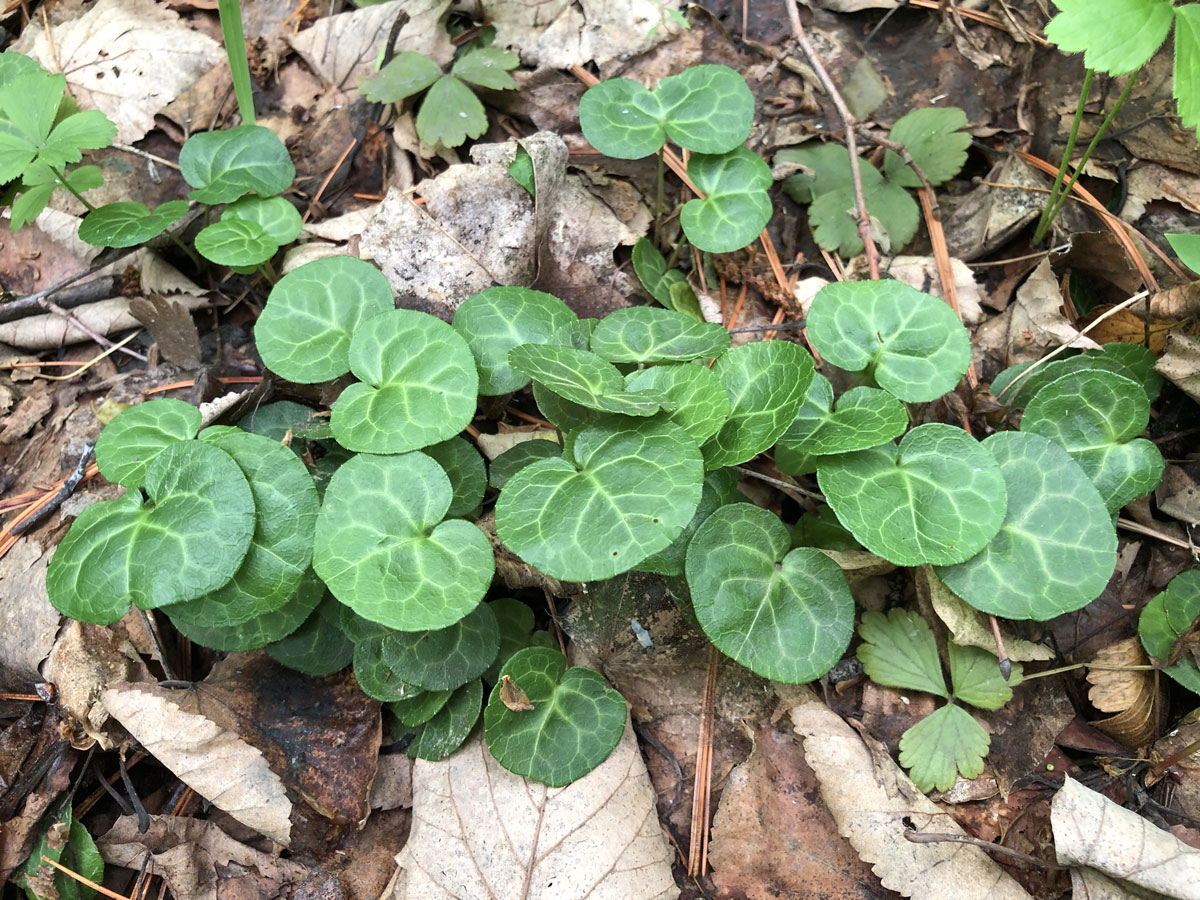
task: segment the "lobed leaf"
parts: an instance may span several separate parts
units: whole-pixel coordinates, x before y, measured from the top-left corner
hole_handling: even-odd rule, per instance
[[[965,111],[956,107],[935,108],[931,107],[912,110],[898,119],[888,135],[890,139],[903,145],[931,185],[938,185],[956,176],[965,164],[971,136],[966,130],[968,123]],[[884,156],[884,172],[889,182],[913,189],[924,186],[915,171],[894,150],[886,149]]]
[[[794,453],[817,455],[847,452],[874,447],[899,437],[908,428],[908,416],[904,407],[888,392],[866,387],[853,388],[838,398],[836,412],[833,407],[833,388],[828,379],[818,373],[810,384],[805,401],[795,419],[779,439],[779,445]]]
[[[169,201],[158,206],[153,212],[143,204],[134,202],[120,202],[107,204],[89,213],[79,226],[78,234],[80,239],[95,246],[122,248],[136,246],[156,237],[186,213],[188,208],[187,201]]]
[[[172,444],[193,439],[202,424],[202,414],[196,407],[177,399],[164,398],[144,402],[122,411],[104,427],[96,441],[95,452],[97,465],[102,475],[109,481],[130,488],[136,488],[145,484],[148,467],[161,452]]]
[[[368,100],[378,103],[394,103],[425,90],[442,77],[442,69],[431,59],[423,54],[412,51],[404,51],[396,54],[389,63],[378,72],[362,80],[359,89]]]
[[[521,60],[516,52],[493,46],[477,48],[468,52],[455,61],[450,72],[464,81],[486,88],[497,90],[517,90],[517,85],[508,71],[519,66]]]
[[[487,129],[487,117],[482,103],[465,83],[453,75],[444,75],[434,83],[423,100],[416,119],[416,128],[420,139],[432,145],[439,144],[451,148],[460,146],[469,138],[479,138]]]
[[[983,709],[994,710],[1002,708],[1012,697],[1012,687],[1020,683],[1022,678],[1022,666],[1018,663],[1012,665],[1012,671],[1007,681],[1001,672],[997,656],[988,650],[975,646],[964,646],[951,641],[947,645],[953,691],[957,699]]]
[[[1096,7],[1087,0],[1055,0],[1060,11],[1045,26],[1046,37],[1064,53],[1084,52],[1084,65],[1088,68],[1114,75],[1132,72],[1145,64],[1164,42],[1171,27],[1173,8],[1172,0],[1108,0],[1101,15],[1097,15]]]
[[[900,764],[910,770],[909,774],[918,789],[927,792],[935,788],[944,791],[953,787],[957,773],[968,779],[973,779],[982,773],[990,742],[989,733],[967,712],[956,705],[947,705],[940,708],[908,729],[900,739]]]
[[[688,175],[705,196],[686,202],[680,214],[680,223],[690,243],[701,250],[714,253],[732,252],[748,245],[756,239],[771,218],[773,207],[767,192],[773,182],[769,167],[759,156],[746,148],[739,147],[721,155],[694,154],[688,162]]]
[[[628,307],[613,311],[598,323],[592,333],[590,345],[591,352],[612,363],[637,363],[641,364],[688,361],[719,356],[730,348],[730,334],[721,324],[696,321],[683,313],[651,307]]]
[[[857,654],[866,675],[878,684],[902,689],[923,691],[945,698],[949,697],[943,674],[936,641],[931,628],[921,616],[900,608],[892,608],[886,615],[873,611],[864,612],[859,630],[863,643],[857,648]]]
[[[295,169],[285,145],[269,128],[256,125],[242,125],[220,131],[201,132],[193,135],[181,147],[178,163],[183,177],[193,189],[189,194],[189,199],[208,204],[231,203],[249,193],[255,193],[264,198],[282,193],[290,186],[295,176]]]

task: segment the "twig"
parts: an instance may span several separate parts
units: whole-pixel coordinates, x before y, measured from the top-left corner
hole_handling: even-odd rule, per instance
[[[1004,643],[997,618],[993,615],[989,615],[990,623],[996,645],[999,667],[1002,677],[1007,681],[1011,674],[1011,662],[1008,656]]]
[[[556,605],[552,592],[547,588],[543,587],[543,593],[551,614],[552,623],[559,647],[564,656],[566,655],[566,648],[558,618]]]
[[[766,332],[792,330],[800,330],[804,328],[807,323],[803,320],[760,325],[741,326],[728,329],[730,333]]]
[[[1164,533],[1125,518],[1118,518],[1117,526],[1125,530],[1145,535],[1187,550],[1195,556],[1197,555],[1197,548],[1193,545]]]
[[[998,853],[1045,869],[1057,869],[1058,867],[1034,856],[997,844],[982,840],[969,835],[961,834],[918,832],[904,831],[904,838],[913,843],[957,842],[976,846],[986,851]]]
[[[358,143],[358,139],[354,138],[341,155],[324,180],[315,194],[311,199],[305,212],[302,219],[306,224],[309,220],[315,207],[319,202],[321,196],[332,180],[343,163]]]
[[[703,876],[706,870],[708,842],[708,819],[711,807],[711,778],[716,686],[720,656],[715,646],[710,645],[708,662],[700,718],[694,783],[688,865],[687,872],[690,877]]]
[[[115,149],[135,155],[139,156],[151,162],[166,166],[180,172],[180,167],[178,163],[126,144],[115,143],[110,145]]]
[[[813,500],[824,501],[824,497],[819,494],[805,490],[796,485],[769,476],[743,466],[734,466],[739,472],[771,484],[775,486],[786,493],[792,492]]]
[[[13,526],[10,533],[15,536],[22,535],[37,525],[61,506],[72,493],[84,477],[94,448],[94,442],[89,441],[85,445],[84,450],[76,468],[49,501],[42,506],[33,514]]]
[[[47,856],[41,855],[41,861],[62,872],[72,879],[113,900],[130,900],[125,896],[112,891],[86,878]]]

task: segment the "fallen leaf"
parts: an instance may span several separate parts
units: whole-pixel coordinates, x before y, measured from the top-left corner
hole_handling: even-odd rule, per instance
[[[1132,748],[1141,748],[1152,742],[1158,733],[1165,700],[1158,670],[1126,670],[1089,668],[1085,677],[1091,686],[1088,696],[1092,705],[1102,712],[1118,713],[1112,717],[1090,722],[1094,727]],[[1117,642],[1099,651],[1093,661],[1106,666],[1144,666],[1150,664],[1139,637],[1135,636]]]
[[[0,342],[24,349],[52,349],[93,339],[69,321],[55,314],[45,314],[0,324]],[[130,298],[119,297],[100,301],[75,308],[71,312],[73,317],[97,333],[104,335],[138,326],[138,322],[130,312]],[[204,297],[184,295],[179,300],[187,309],[194,310],[206,306],[209,301]]]
[[[54,405],[54,395],[44,387],[44,383],[35,383],[30,391],[3,420],[4,426],[0,431],[0,444],[12,443],[24,437],[50,412]]]
[[[27,537],[14,545],[0,560],[0,677],[5,689],[26,692],[29,684],[42,680],[39,668],[52,649],[62,618],[49,602],[45,586],[45,572],[52,554],[43,552],[41,544],[33,537]]]
[[[888,275],[919,290],[944,299],[944,295],[935,260],[932,256],[908,256],[900,255],[890,259],[887,268]],[[962,321],[971,328],[978,325],[984,318],[981,306],[981,292],[972,270],[960,259],[952,258],[950,262]],[[854,258],[849,269],[867,278],[867,264],[864,256]]]
[[[0,829],[0,884],[6,883],[16,867],[23,864],[31,851],[40,825],[47,811],[69,787],[77,756],[70,752],[51,757],[49,769],[18,808],[19,812],[10,807],[3,810],[3,825]],[[51,739],[60,721],[56,716],[47,716],[43,724],[42,740]]]
[[[162,358],[185,369],[197,369],[202,358],[198,331],[191,317],[191,312],[181,302],[169,300],[158,294],[149,294],[144,297],[132,298],[129,304],[130,314],[149,331],[157,344]]]
[[[1063,301],[1058,281],[1048,260],[1043,260],[1017,291],[1015,301],[1006,312],[1010,315],[1008,330],[1008,365],[1038,359],[1047,351],[1065,344],[1076,349],[1098,349],[1099,345],[1089,337],[1080,335],[1078,329],[1068,322],[1062,310]]]
[[[1132,888],[1128,885],[1113,880],[1094,869],[1085,866],[1070,869],[1073,900],[1157,900],[1164,895],[1156,893]]]
[[[914,575],[918,598],[924,613],[927,605],[946,626],[954,643],[964,646],[975,646],[995,653],[996,645],[988,616],[967,604],[955,594],[939,579],[930,566],[921,566]],[[1011,660],[1022,662],[1054,659],[1054,652],[1050,647],[1018,637],[1007,623],[1001,621],[1000,630],[1008,656]]]
[[[1173,332],[1167,336],[1164,353],[1155,365],[1155,370],[1177,386],[1196,402],[1200,403],[1200,339],[1177,332]]]
[[[1116,343],[1114,342],[1144,344],[1146,332],[1145,320],[1128,308],[1117,311],[1098,323],[1089,332],[1089,336],[1099,344]],[[1173,322],[1152,318],[1149,330],[1149,349],[1156,354],[1162,354],[1166,336],[1177,325]],[[1102,315],[1111,311],[1111,305],[1097,305],[1091,310],[1086,318],[1079,323],[1082,328]],[[1173,308],[1178,308],[1183,295],[1172,292],[1165,292],[1174,294],[1174,298],[1167,298],[1165,302],[1169,303]],[[1163,301],[1163,293],[1154,296]]]
[[[1165,468],[1163,478],[1155,492],[1155,497],[1160,511],[1181,521],[1193,525],[1200,525],[1200,487],[1183,467],[1168,463]]]
[[[440,762],[416,761],[413,772],[413,827],[407,843],[397,857],[399,869],[384,900],[490,900],[497,897],[554,900],[673,900],[679,894],[670,870],[673,855],[656,819],[654,795],[631,726],[627,725],[623,738],[607,760],[587,775],[565,788],[550,788],[506,771],[489,753],[479,733],[452,756]]]
[[[1044,203],[1040,191],[1048,186],[1048,182],[1028,164],[1015,155],[1008,155],[987,174],[987,182],[1011,186],[1000,188],[985,184],[975,187],[957,203],[945,218],[944,225],[947,244],[952,257],[968,261],[977,259],[1008,242],[1014,235],[1037,218]]]

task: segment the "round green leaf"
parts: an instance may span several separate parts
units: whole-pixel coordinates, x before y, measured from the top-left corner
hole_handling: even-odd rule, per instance
[[[388,704],[388,708],[401,724],[412,727],[424,724],[434,717],[446,704],[454,693],[451,689],[442,691],[423,691],[418,695]]]
[[[513,475],[529,464],[549,458],[562,457],[562,448],[553,440],[532,439],[520,442],[494,459],[489,466],[489,483],[494,488],[501,489]]]
[[[561,329],[578,320],[576,314],[559,299],[549,294],[524,288],[505,286],[489,288],[470,297],[454,313],[453,326],[466,340],[476,360],[479,372],[479,392],[484,395],[499,395],[519,390],[529,383],[529,378],[511,368],[508,362],[508,352],[514,347],[528,343],[545,343]]]
[[[852,388],[838,399],[835,412],[832,385],[823,375],[817,374],[810,385],[806,399],[797,416],[779,440],[779,446],[793,453],[815,455],[839,453],[871,448],[899,437],[908,428],[908,416],[904,407],[888,392],[866,387]]]
[[[425,90],[442,76],[442,69],[432,60],[423,54],[412,51],[404,51],[396,54],[389,63],[378,72],[362,80],[359,89],[368,100],[377,103],[394,103]]]
[[[255,223],[260,226],[264,234],[277,245],[283,246],[296,240],[302,229],[301,215],[293,205],[282,197],[267,197],[248,196],[228,205],[223,212],[221,221],[232,220],[242,220]]]
[[[496,618],[490,606],[482,603],[455,624],[442,629],[414,632],[394,632],[385,638],[382,650],[384,659],[396,677],[425,690],[452,690],[483,674],[496,658],[499,646],[499,636]]]
[[[177,442],[190,440],[195,436],[202,422],[201,412],[192,405],[176,399],[166,398],[147,401],[122,411],[102,430],[96,442],[95,451],[97,465],[102,475],[109,481],[136,489],[145,483],[147,468],[165,448]]]
[[[598,424],[571,433],[574,463],[565,458],[549,459],[526,466],[509,479],[496,504],[496,528],[501,542],[527,562],[552,577],[570,581],[589,581],[607,578],[631,569],[648,556],[668,546],[689,523],[700,500],[703,477],[702,459],[696,445],[683,431],[668,423],[655,423],[634,431],[617,424]]]
[[[251,192],[267,198],[281,193],[290,186],[295,176],[295,170],[285,145],[269,128],[256,125],[243,125],[219,131],[202,132],[192,135],[184,144],[179,153],[180,170],[187,183],[194,188],[188,196],[192,200],[209,204],[230,203]]]
[[[706,468],[715,469],[745,462],[772,446],[795,418],[815,372],[812,357],[798,345],[787,341],[763,341],[745,344],[732,350],[717,360],[713,369],[723,384],[731,404],[731,414],[719,432],[703,446]]]
[[[1164,662],[1169,660],[1175,644],[1183,634],[1189,631],[1200,612],[1200,569],[1181,572],[1172,580],[1165,590],[1151,599],[1144,608],[1139,619],[1138,630],[1143,645],[1148,655]],[[1185,652],[1175,664],[1163,669],[1173,679],[1194,693],[1200,693],[1200,671],[1192,654]]]
[[[853,633],[854,603],[841,568],[821,551],[803,547],[789,551],[790,537],[784,524],[770,511],[748,504],[729,504],[717,510],[699,527],[686,552],[686,575],[696,616],[709,639],[724,653],[761,676],[785,683],[806,683],[826,673],[844,654]]]
[[[674,269],[668,269],[666,260],[651,241],[643,237],[635,242],[632,252],[632,261],[635,273],[645,289],[664,307],[674,308],[670,295],[670,288],[674,284],[687,282],[683,273]]]
[[[462,520],[442,521],[453,497],[450,482],[441,467],[428,456],[415,452],[389,457],[361,454],[342,464],[329,483],[317,523],[313,566],[336,597],[363,617],[403,632],[445,628],[472,611],[489,587],[495,569],[492,548],[482,530]]]
[[[963,430],[935,422],[912,429],[900,443],[820,459],[817,482],[840,520],[864,547],[898,565],[951,564],[963,562],[975,555],[997,534],[1005,518],[1007,501],[1004,477],[993,455]]]
[[[533,646],[517,652],[501,670],[527,697],[533,709],[513,711],[502,702],[500,686],[493,689],[484,712],[485,740],[493,756],[505,769],[555,788],[579,779],[606,759],[618,743],[625,729],[626,705],[620,694],[607,686],[600,673],[582,666],[567,668],[565,657],[557,651]]]
[[[971,353],[967,331],[946,302],[894,280],[879,281],[837,282],[824,286],[814,298],[807,321],[808,335],[814,349],[832,364],[851,372],[868,372],[882,388],[906,402],[930,402],[953,390],[970,365]]]
[[[1070,373],[1084,369],[1104,369],[1126,377],[1142,385],[1150,401],[1157,399],[1162,385],[1162,377],[1153,368],[1157,359],[1151,351],[1141,345],[1122,343],[1108,343],[1098,350],[1090,350],[1076,356],[1055,360],[1040,366],[1028,377],[1021,377],[1024,371],[1033,366],[1032,362],[1019,363],[1002,371],[992,383],[991,391],[1005,406],[1024,408],[1044,386]]]
[[[976,609],[1005,618],[1045,620],[1084,607],[1103,591],[1116,566],[1117,535],[1102,499],[1082,469],[1061,448],[1036,434],[1000,431],[982,443],[998,463],[1006,485],[1008,510],[998,533],[982,551],[961,564],[936,569],[938,575],[952,591]]]
[[[270,259],[279,250],[279,244],[268,235],[257,221],[232,218],[223,219],[204,228],[195,236],[195,250],[205,258],[219,265],[242,267],[256,266]]]
[[[446,441],[424,448],[423,452],[433,458],[445,471],[452,485],[453,498],[446,514],[447,518],[469,517],[478,510],[481,505],[488,482],[486,469],[483,458],[471,443],[460,437],[453,437]]]
[[[401,453],[452,438],[468,425],[475,413],[478,381],[474,360],[464,339],[446,323],[427,313],[404,308],[383,312],[359,324],[351,339],[349,357],[351,370],[362,382],[348,386],[333,404],[330,423],[336,440],[349,450],[377,453]]]
[[[255,526],[255,509],[250,487],[237,464],[226,452],[200,442],[182,440],[163,449],[147,469],[144,489],[151,502],[144,503],[140,491],[134,488],[117,500],[98,502],[84,508],[58,547],[47,572],[47,590],[52,604],[67,616],[92,624],[110,624],[125,614],[131,601],[145,609],[187,601],[219,589],[234,576],[247,552]]]
[[[512,655],[530,645],[531,636],[535,628],[535,620],[533,612],[527,604],[512,598],[498,598],[488,604],[495,616],[499,635],[499,647],[496,658],[484,674],[484,679],[494,685],[499,683],[501,669]]]
[[[441,144],[446,147],[458,147],[468,139],[480,137],[487,129],[487,118],[485,109],[470,87],[454,75],[444,75],[434,83],[421,103],[415,123],[419,138],[429,144]]]
[[[697,153],[692,156],[688,164],[688,176],[706,196],[688,201],[680,212],[680,223],[689,241],[700,250],[715,253],[731,252],[747,246],[757,238],[771,217],[774,208],[767,192],[773,182],[769,167],[758,155],[747,149],[739,147],[731,152],[716,156]]]
[[[599,322],[592,333],[590,351],[612,363],[641,363],[682,362],[719,356],[730,348],[730,333],[719,324],[696,321],[683,313],[650,307],[631,307],[615,310]]]
[[[479,718],[483,698],[482,683],[477,679],[457,689],[446,703],[434,716],[418,729],[416,736],[407,748],[408,756],[435,761],[444,759],[460,747],[470,734]]]
[[[281,640],[301,627],[327,594],[325,585],[310,569],[304,576],[296,593],[282,607],[237,625],[209,624],[194,620],[186,615],[187,603],[174,604],[165,610],[178,631],[194,643],[214,650],[240,652],[262,648]]]
[[[372,637],[355,643],[352,661],[355,676],[360,688],[367,696],[386,703],[416,697],[421,693],[421,689],[405,682],[394,673],[384,653],[384,645],[388,636]]]
[[[632,392],[647,390],[664,399],[664,410],[657,416],[681,427],[699,444],[716,434],[728,419],[732,411],[729,398],[719,377],[714,371],[703,365],[682,364],[654,366],[631,373],[625,378],[625,390]]]
[[[1021,430],[1042,435],[1065,449],[1094,483],[1110,513],[1115,513],[1131,501],[1147,494],[1157,486],[1162,476],[1164,465],[1160,450],[1148,440],[1136,437],[1148,426],[1150,407],[1145,391],[1135,382],[1109,371],[1088,369],[1068,374],[1043,387],[1030,402],[1022,419]]]
[[[94,246],[125,248],[139,245],[155,237],[184,215],[188,209],[187,201],[169,201],[160,205],[152,212],[145,205],[135,202],[119,202],[107,204],[90,212],[79,226],[78,235],[80,239]]]
[[[352,334],[361,323],[380,313],[394,308],[391,290],[385,276],[371,264],[351,256],[333,256],[309,262],[284,275],[273,288],[255,326],[256,345],[265,365],[281,377],[297,383],[309,384],[332,380],[350,371],[349,353]]]
[[[612,364],[591,352],[561,345],[524,344],[512,349],[508,356],[511,366],[566,400],[599,411],[635,416],[651,416],[661,408],[661,399],[646,392],[635,394],[624,391],[624,380],[619,370]]]
[[[266,652],[273,659],[286,667],[313,677],[324,677],[340,671],[352,662],[354,645],[341,631],[337,624],[339,603],[330,595],[326,594],[324,599],[316,610],[312,612],[300,627],[282,639],[266,646]]]
[[[721,469],[706,474],[703,485],[701,498],[692,519],[679,536],[665,549],[649,556],[636,566],[638,571],[655,573],[667,576],[684,575],[686,552],[689,544],[697,529],[711,514],[724,505],[735,502],[740,496],[737,491],[738,473],[732,469]]]

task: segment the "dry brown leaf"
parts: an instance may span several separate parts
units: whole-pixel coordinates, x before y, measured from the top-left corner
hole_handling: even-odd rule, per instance
[[[1096,728],[1134,749],[1145,746],[1157,737],[1163,706],[1163,699],[1158,671],[1101,669],[1089,667],[1086,678],[1092,686],[1089,690],[1089,700],[1099,711],[1118,714],[1108,718],[1090,722]],[[1144,666],[1150,664],[1139,638],[1135,636],[1117,642],[1097,652],[1094,662],[1109,666]]]
[[[1200,487],[1184,468],[1173,464],[1166,464],[1163,478],[1155,492],[1155,496],[1159,510],[1183,522],[1193,525],[1200,525]]]
[[[1200,851],[1190,847],[1168,832],[1158,828],[1136,813],[1081,785],[1068,777],[1052,801],[1051,816],[1057,859],[1062,865],[1086,865],[1111,877],[1182,900],[1200,900]]]
[[[6,689],[27,691],[30,683],[40,681],[39,666],[51,651],[62,617],[50,604],[45,586],[45,572],[52,554],[44,552],[35,537],[27,537],[14,545],[0,560],[0,677],[0,681]]]
[[[935,258],[931,256],[900,256],[893,257],[888,261],[887,270],[888,275],[916,289],[944,299],[942,288]],[[981,305],[981,292],[972,270],[961,259],[954,258],[950,259],[962,322],[971,327],[980,324],[984,317]],[[868,278],[866,256],[859,256],[852,261],[849,269],[864,279]]]
[[[290,816],[292,805],[286,795],[280,778],[270,769],[262,752],[204,716],[184,711],[180,705],[190,694],[155,687],[125,683],[106,689],[101,696],[109,712],[157,759],[200,795],[240,822],[285,846],[289,843],[291,829]]]
[[[631,726],[627,725],[623,738],[607,760],[587,775],[565,788],[549,788],[506,771],[491,755],[479,733],[448,759],[440,762],[416,761],[413,772],[413,826],[407,843],[397,858],[400,867],[384,900],[487,900],[519,897],[532,900],[671,900],[679,894],[671,873],[672,853],[656,817],[654,796]]]
[[[167,361],[185,369],[195,369],[200,366],[201,354],[199,335],[190,311],[180,302],[170,300],[158,294],[149,294],[144,297],[132,298],[129,305],[130,314],[148,330],[158,345],[160,355]]]
[[[1140,889],[1128,884],[1116,881],[1089,867],[1077,867],[1071,869],[1072,900],[1166,900],[1165,896],[1157,892]]]
[[[1079,330],[1065,318],[1060,287],[1049,261],[1043,260],[1018,290],[1011,310],[1008,333],[1008,365],[1038,359],[1047,351],[1065,344],[1077,349],[1098,349],[1098,343],[1087,336],[1079,336]]]
[[[1099,323],[1089,331],[1089,336],[1100,344],[1119,342],[1126,343],[1144,344],[1146,331],[1145,320],[1127,308],[1114,313]],[[1149,331],[1150,337],[1149,349],[1156,354],[1160,354],[1163,349],[1166,336],[1176,325],[1175,323],[1152,318]],[[1112,306],[1102,305],[1093,308],[1087,317],[1089,322],[1111,310]],[[1155,295],[1162,300],[1163,294]],[[1082,328],[1087,322],[1080,322]]]
[[[1176,331],[1167,336],[1164,353],[1155,365],[1155,370],[1177,386],[1196,402],[1200,403],[1200,339]]]
[[[1044,203],[1043,194],[1038,192],[1048,187],[1048,181],[1025,162],[1015,155],[1008,155],[988,173],[987,181],[991,183],[974,188],[954,207],[945,220],[945,233],[951,256],[967,261],[978,259],[1005,243],[1019,231],[1037,218]],[[1007,187],[993,187],[1000,183]]]
[[[914,844],[904,838],[908,820],[920,831],[963,834],[958,825],[918,790],[885,752],[869,750],[862,738],[824,704],[812,701],[798,705],[790,711],[797,732],[803,736],[806,759],[821,783],[821,795],[843,834],[889,889],[923,900],[1031,900],[1030,895],[981,849],[958,843]]]
[[[91,341],[90,337],[65,318],[54,314],[45,314],[0,324],[0,342],[24,349],[51,349],[82,342]],[[130,299],[122,297],[104,300],[78,307],[70,311],[73,317],[97,333],[105,335],[118,331],[137,327],[139,323],[130,312]],[[179,300],[187,309],[194,310],[206,306],[208,302],[205,297],[182,295]]]

